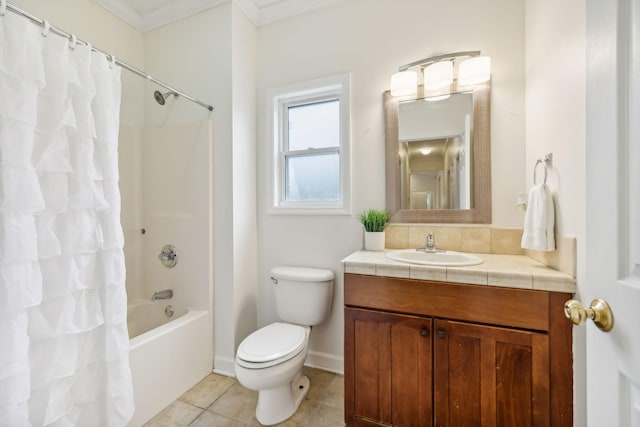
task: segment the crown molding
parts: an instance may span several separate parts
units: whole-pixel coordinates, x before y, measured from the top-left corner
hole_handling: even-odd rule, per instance
[[[256,26],[266,25],[286,18],[330,5],[344,2],[349,0],[284,0],[274,4],[259,8],[253,0],[175,0],[160,8],[147,14],[141,15],[124,0],[93,0],[98,4],[142,32],[148,31],[195,14],[207,9],[232,1],[235,5],[239,7]]]
[[[141,31],[143,26],[142,17],[132,8],[125,2],[121,0],[94,0],[94,2],[105,9]]]
[[[233,3],[240,8],[253,23],[254,25],[258,26],[260,15],[260,10],[253,0],[233,0]]]
[[[285,19],[289,17],[325,7],[330,5],[342,3],[349,0],[283,0],[283,1],[259,9],[259,13],[258,20],[256,24],[258,26],[266,25],[272,23]]]
[[[164,25],[196,14],[205,10],[228,2],[228,0],[176,0],[157,10],[143,16],[144,27],[141,31],[146,31],[157,28]]]
[[[127,4],[124,0],[93,0],[98,4],[136,28],[141,32],[145,32],[198,13],[202,11],[228,2],[230,0],[175,0],[160,8],[147,14],[141,15]]]

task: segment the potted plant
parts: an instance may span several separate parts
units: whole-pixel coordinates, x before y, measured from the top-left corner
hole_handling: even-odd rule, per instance
[[[383,211],[372,209],[370,209],[359,215],[359,220],[363,225],[365,230],[364,241],[365,250],[378,251],[384,250],[385,246],[385,234],[384,230],[389,222],[389,214],[387,211]]]

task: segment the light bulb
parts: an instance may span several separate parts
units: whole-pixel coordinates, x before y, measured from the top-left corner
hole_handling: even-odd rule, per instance
[[[414,71],[403,71],[395,73],[391,76],[390,91],[391,95],[396,97],[415,96],[417,93],[417,73]]]
[[[443,88],[452,84],[453,78],[453,63],[450,61],[442,61],[431,64],[424,69],[424,88],[430,90]]]
[[[490,80],[491,70],[491,58],[487,56],[478,56],[466,60],[460,63],[459,68],[458,85],[470,85],[482,83]]]

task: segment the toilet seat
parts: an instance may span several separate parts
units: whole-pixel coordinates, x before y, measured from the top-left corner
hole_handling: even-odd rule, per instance
[[[290,324],[277,322],[257,330],[244,339],[239,346],[237,353],[237,363],[245,368],[254,369],[264,368],[276,365],[284,362],[296,356],[305,346],[307,338],[306,328],[301,326]]]

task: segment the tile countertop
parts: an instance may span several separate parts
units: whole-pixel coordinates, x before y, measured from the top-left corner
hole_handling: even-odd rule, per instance
[[[571,293],[575,293],[576,287],[576,280],[571,276],[550,268],[524,255],[473,254],[484,260],[482,264],[463,267],[449,267],[418,265],[394,261],[384,256],[388,250],[378,252],[361,250],[354,253],[342,260],[344,273],[415,279],[470,284]]]

